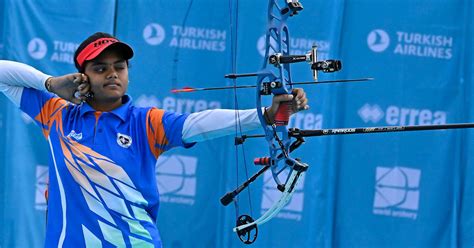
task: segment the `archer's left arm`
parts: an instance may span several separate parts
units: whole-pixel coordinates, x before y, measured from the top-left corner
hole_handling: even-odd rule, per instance
[[[239,124],[242,132],[252,131],[257,129],[261,126],[256,109],[244,110],[238,110],[236,114],[236,110],[213,109],[190,114],[185,121],[182,130],[182,138],[185,143],[189,143],[198,142],[235,134],[236,124]],[[272,106],[266,108],[267,116],[269,122],[272,122],[275,114],[281,101],[293,101],[293,105],[292,113],[296,113],[300,110],[308,109],[307,101],[305,92],[301,89],[294,89],[292,95],[281,95],[273,97]]]

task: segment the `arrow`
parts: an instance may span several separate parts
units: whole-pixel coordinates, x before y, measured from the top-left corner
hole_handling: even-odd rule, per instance
[[[240,86],[230,86],[216,87],[198,88],[188,87],[184,87],[180,89],[173,89],[172,88],[171,93],[183,93],[199,91],[223,90],[230,89],[252,88],[253,88],[257,87],[254,85],[244,85]],[[355,82],[370,81],[375,79],[373,78],[359,78],[357,79],[348,79],[332,80],[320,81],[316,82],[312,81],[304,82],[297,82],[289,84],[290,85],[298,85],[317,84],[338,83]],[[269,82],[263,82],[266,83],[271,83]]]

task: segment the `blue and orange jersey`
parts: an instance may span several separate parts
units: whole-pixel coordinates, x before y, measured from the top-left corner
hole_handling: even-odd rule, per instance
[[[44,247],[161,247],[160,235],[155,225],[159,203],[159,197],[155,174],[155,163],[159,155],[173,147],[182,146],[187,147],[191,145],[183,143],[182,138],[183,125],[187,115],[181,115],[154,108],[137,108],[132,105],[130,97],[124,95],[122,106],[110,112],[98,112],[86,103],[74,105],[49,93],[25,87],[21,100],[21,109],[35,120],[42,130],[49,143],[51,154],[49,166],[49,191],[46,241]]]

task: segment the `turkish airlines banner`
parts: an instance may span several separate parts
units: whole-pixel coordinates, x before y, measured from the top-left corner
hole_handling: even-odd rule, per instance
[[[474,228],[473,155],[472,130],[451,130],[306,138],[305,144],[292,154],[310,166],[300,181],[291,200],[272,220],[260,226],[256,247],[474,247]],[[313,1],[302,1],[304,10],[289,19],[290,53],[303,55],[317,44],[319,60],[338,59],[342,61],[342,71],[335,73],[319,73],[319,80],[373,77],[375,81],[304,86],[312,108],[292,116],[289,126],[304,129],[443,124],[474,121],[471,97],[474,93],[473,38],[473,4],[469,1],[420,0],[376,1]],[[232,86],[234,82],[223,77],[230,73],[247,73],[259,71],[264,65],[267,1],[240,1],[229,5],[227,1],[197,0],[175,1],[131,0],[81,1],[69,0],[66,5],[52,1],[0,0],[0,40],[0,58],[24,62],[52,75],[74,72],[73,53],[82,40],[97,31],[112,33],[134,48],[135,56],[131,61],[129,93],[137,107],[153,106],[178,113],[192,113],[210,109],[254,109],[257,96],[252,89],[231,90],[173,94],[172,89],[186,87],[209,87]],[[155,171],[161,202],[157,224],[165,247],[244,247],[234,232],[236,216],[246,214],[256,219],[275,204],[281,196],[269,171],[251,185],[250,191],[243,191],[238,199],[239,206],[223,207],[219,202],[220,197],[243,182],[261,168],[252,164],[254,158],[269,155],[266,140],[248,140],[244,146],[234,147],[234,136],[200,143],[190,149],[176,149],[162,155],[157,162]],[[48,147],[38,128],[2,96],[0,102],[0,235],[0,247],[41,247],[44,240],[46,203],[43,195],[48,179]],[[313,81],[309,63],[291,65],[291,78],[296,82]],[[237,85],[256,84],[254,77],[236,80]],[[271,97],[265,97],[262,104],[269,106]],[[260,129],[250,134],[261,134]]]

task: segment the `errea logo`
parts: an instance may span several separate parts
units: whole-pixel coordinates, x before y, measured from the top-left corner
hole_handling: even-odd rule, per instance
[[[390,39],[389,36],[386,31],[385,31],[381,29],[376,29],[372,31],[368,34],[367,41],[368,46],[372,51],[377,52],[381,52],[385,51],[388,47],[390,43]]]
[[[43,40],[39,38],[34,38],[28,43],[28,47],[27,47],[29,55],[34,59],[38,60],[42,59],[46,56],[47,50],[47,46],[44,40]]]
[[[384,115],[384,113],[381,108],[377,105],[371,105],[367,103],[361,107],[358,111],[359,116],[360,116],[365,123],[366,123],[370,121],[374,123],[377,123]]]
[[[445,111],[427,109],[423,109],[408,107],[404,107],[393,105],[388,106],[384,111],[379,105],[366,103],[360,108],[357,112],[361,119],[366,123],[370,122],[377,123],[384,119],[385,124],[392,125],[427,125],[446,124],[447,120],[447,112]]]
[[[159,24],[155,23],[150,23],[144,28],[143,33],[143,37],[145,41],[149,44],[154,46],[157,45],[161,44],[164,40],[166,36],[164,28]]]

